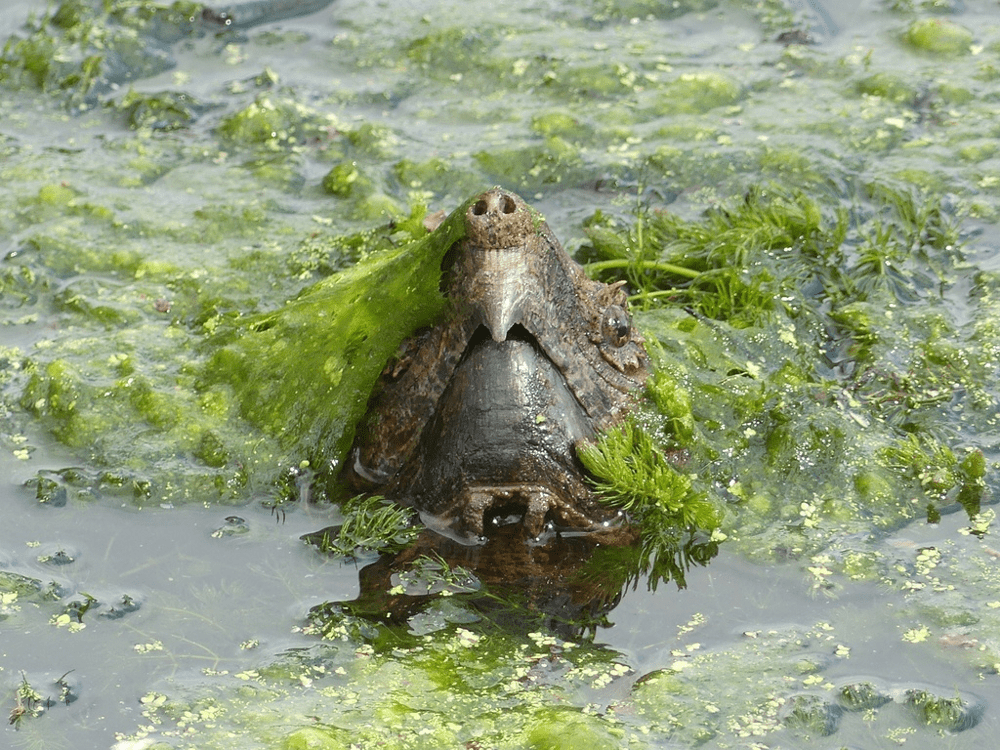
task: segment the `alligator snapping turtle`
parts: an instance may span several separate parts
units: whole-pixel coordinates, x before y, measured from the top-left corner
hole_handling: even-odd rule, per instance
[[[488,525],[521,521],[534,538],[546,528],[588,530],[599,528],[615,514],[597,501],[573,447],[620,420],[648,373],[643,339],[631,323],[623,281],[609,285],[589,279],[579,264],[570,258],[541,217],[514,193],[492,188],[470,204],[465,215],[465,236],[450,249],[442,264],[441,290],[450,303],[442,322],[404,342],[397,357],[386,366],[370,402],[368,415],[359,427],[346,469],[354,485],[366,489],[379,488],[388,498],[419,509],[426,524],[459,536],[481,538]]]

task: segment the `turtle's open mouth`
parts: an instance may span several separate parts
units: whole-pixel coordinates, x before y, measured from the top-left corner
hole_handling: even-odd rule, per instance
[[[583,480],[583,470],[575,456],[574,443],[594,435],[592,424],[561,373],[523,325],[513,324],[500,342],[485,326],[477,327],[420,441],[418,479],[414,488],[427,521],[433,526],[444,524],[460,536],[482,537],[492,529],[512,523],[522,522],[532,536],[537,536],[549,525],[561,528],[593,528],[604,516],[596,519],[581,507],[580,498],[592,496]]]

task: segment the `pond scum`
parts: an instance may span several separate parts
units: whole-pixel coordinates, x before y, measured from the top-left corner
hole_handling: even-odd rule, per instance
[[[479,94],[441,109],[464,123],[489,119],[506,90],[526,103],[524,133],[454,157],[406,151],[402,125],[339,119],[327,111],[368,102],[371,92],[329,91],[321,106],[269,69],[211,92],[143,92],[127,84],[168,70],[180,41],[205,54],[239,57],[243,44],[293,45],[295,35],[212,37],[193,2],[65,0],[5,42],[0,65],[12,135],[0,135],[1,234],[10,241],[0,271],[3,325],[34,331],[31,348],[0,347],[1,443],[23,461],[52,438],[79,457],[71,468],[38,471],[29,486],[39,503],[228,504],[344,501],[334,479],[377,374],[403,338],[441,313],[439,262],[462,228],[454,217],[429,235],[423,225],[428,205],[453,207],[492,182],[538,196],[597,181],[620,197],[583,219],[575,254],[598,279],[625,278],[656,368],[636,414],[580,454],[601,492],[642,526],[643,542],[619,576],[622,586],[684,580],[679,546],[692,540],[758,561],[798,565],[830,597],[851,581],[882,581],[916,623],[903,638],[916,644],[959,623],[975,627],[975,646],[959,656],[982,676],[1000,672],[1000,579],[979,548],[993,529],[1000,352],[1000,276],[973,228],[997,233],[996,105],[1000,75],[1000,31],[932,16],[930,2],[886,2],[896,32],[886,50],[852,50],[837,58],[805,45],[760,42],[805,24],[780,3],[584,3],[575,34],[708,12],[752,18],[758,34],[736,63],[695,67],[656,56],[641,40],[617,57],[524,54],[511,27],[416,26],[400,38],[368,46],[350,29],[330,44],[354,69],[383,71],[392,95],[434,98],[448,86]],[[697,617],[677,635],[674,663],[639,680],[623,699],[601,707],[590,698],[615,680],[638,678],[619,653],[538,630],[515,633],[474,616],[458,590],[447,587],[431,609],[440,626],[425,635],[344,614],[300,627],[315,642],[250,672],[211,675],[197,688],[144,695],[141,726],[122,732],[119,748],[213,747],[348,748],[719,746],[765,737],[821,738],[866,722],[890,740],[918,731],[958,731],[976,724],[984,707],[971,695],[886,683],[831,684],[822,674],[829,659],[850,656],[829,623],[750,633],[735,645],[699,652]],[[115,134],[82,145],[31,147],[15,109],[40,93],[53,128],[65,127],[63,110]],[[967,535],[906,560],[880,543],[894,530],[956,512],[968,515]],[[0,570],[0,619],[24,617],[26,603],[77,623],[48,584]],[[406,517],[355,501],[354,530],[330,546],[340,555],[398,537]],[[784,131],[771,112],[812,87],[831,99]],[[12,719],[22,724],[41,713],[41,697],[24,679],[11,699]],[[174,202],[168,212],[144,191],[151,186]],[[749,137],[718,114],[744,120]]]

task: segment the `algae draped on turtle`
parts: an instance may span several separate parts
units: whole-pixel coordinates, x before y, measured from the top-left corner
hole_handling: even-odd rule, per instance
[[[442,261],[441,290],[447,300],[447,311],[439,323],[409,338],[385,369],[371,399],[369,414],[359,427],[346,470],[354,485],[379,490],[395,501],[418,508],[430,525],[465,537],[481,537],[489,525],[520,521],[536,537],[549,525],[558,529],[594,530],[616,513],[596,500],[574,448],[620,420],[648,373],[643,339],[631,322],[623,281],[609,285],[590,279],[563,249],[545,222],[518,195],[496,188],[484,193],[464,208],[465,236],[451,247]]]

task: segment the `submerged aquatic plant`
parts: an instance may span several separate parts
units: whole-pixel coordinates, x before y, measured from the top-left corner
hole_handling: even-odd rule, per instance
[[[578,457],[593,477],[593,485],[606,503],[623,510],[640,531],[638,555],[627,553],[618,561],[620,588],[635,582],[645,574],[649,588],[655,589],[661,581],[674,580],[680,589],[686,585],[684,572],[691,562],[705,563],[715,555],[717,543],[726,537],[699,538],[691,534],[716,532],[721,522],[721,511],[706,492],[695,489],[695,477],[682,473],[670,463],[651,435],[633,422],[628,421],[602,434],[596,442],[578,446]]]
[[[589,256],[599,259],[587,265],[591,272],[600,274],[624,264],[634,291],[630,301],[644,310],[661,303],[683,304],[713,319],[726,320],[737,326],[751,325],[769,314],[790,291],[805,282],[806,267],[789,268],[785,265],[799,255],[816,257],[830,266],[838,261],[839,245],[846,231],[846,216],[841,212],[836,213],[832,228],[826,226],[822,208],[815,199],[773,185],[752,187],[738,205],[710,209],[700,222],[685,221],[671,213],[638,208],[633,230],[628,230],[625,241],[618,239],[618,232],[591,223],[587,233],[593,244]]]
[[[14,693],[15,705],[10,714],[8,723],[18,730],[24,718],[34,718],[40,716],[47,706],[42,696],[29,682],[26,676],[22,674],[21,681]]]
[[[596,443],[580,445],[578,454],[585,467],[595,478],[592,483],[610,506],[622,508],[635,518],[641,526],[671,524],[687,529],[693,527],[711,530],[719,525],[719,517],[716,508],[701,494],[694,490],[691,476],[683,474],[670,465],[649,434],[631,422],[626,422],[602,435]]]
[[[321,551],[353,557],[360,550],[380,552],[396,552],[412,542],[421,529],[413,524],[413,513],[386,501],[382,496],[366,496],[354,496],[340,505],[346,519],[340,526],[313,536],[318,537],[317,544]]]
[[[608,437],[601,450],[584,449],[580,455],[614,503],[647,510],[642,517],[658,524],[648,508],[670,509],[674,522],[711,528],[721,520],[725,532],[752,538],[757,518],[786,519],[807,535],[872,516],[878,526],[891,527],[957,498],[974,515],[987,488],[972,451],[960,469],[956,436],[944,427],[958,398],[969,419],[988,420],[996,406],[995,396],[983,387],[996,360],[951,327],[942,294],[951,284],[961,259],[959,236],[939,197],[889,183],[865,186],[866,206],[825,208],[817,198],[771,186],[749,190],[740,202],[712,208],[694,222],[663,211],[640,210],[631,229],[591,228],[587,258],[616,256],[630,268],[639,325],[644,328],[657,367],[648,392],[657,409],[634,425]],[[684,506],[691,485],[669,472],[650,434],[695,466],[708,498]],[[668,266],[690,270],[689,277],[661,272]],[[606,273],[605,259],[590,264],[591,272]],[[697,509],[714,507],[726,513],[714,517]],[[658,498],[645,507],[637,498]]]

